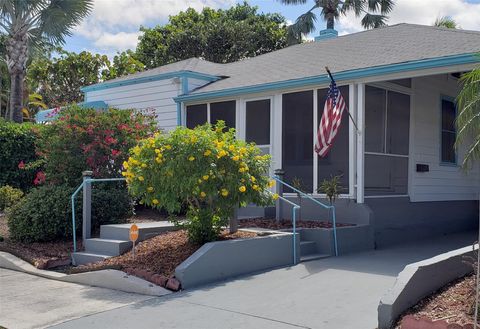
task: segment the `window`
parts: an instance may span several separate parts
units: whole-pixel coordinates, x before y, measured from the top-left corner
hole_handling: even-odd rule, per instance
[[[456,130],[455,126],[456,110],[455,104],[451,101],[446,99],[442,99],[441,117],[441,163],[449,163],[456,164],[456,155],[454,145],[456,137]]]
[[[228,128],[235,128],[236,118],[235,120],[236,113],[235,115],[236,101],[226,101],[224,102],[210,103],[210,122],[212,125],[216,124],[218,120],[223,120]]]
[[[186,107],[186,124],[187,128],[193,129],[197,126],[205,124],[207,121],[207,104],[201,104],[197,105],[191,105]]]
[[[266,99],[262,100],[250,101],[246,102],[246,142],[254,142],[258,145],[270,145],[270,99]]]

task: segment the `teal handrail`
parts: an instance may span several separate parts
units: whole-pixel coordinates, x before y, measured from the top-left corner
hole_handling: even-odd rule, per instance
[[[278,198],[284,201],[293,206],[292,209],[292,229],[293,239],[293,264],[296,265],[297,263],[296,241],[296,215],[297,211],[301,208],[300,206],[287,199],[282,196],[278,196]],[[270,191],[270,193],[274,194],[274,193]]]
[[[311,196],[299,190],[287,183],[283,181],[277,176],[273,176],[273,179],[277,181],[279,183],[288,187],[298,193],[303,197],[309,199],[315,203],[326,209],[327,209],[331,210],[332,216],[333,233],[334,237],[334,246],[335,256],[338,256],[337,234],[336,229],[336,215],[335,206],[331,205],[327,205],[315,199]]]
[[[74,251],[75,252],[77,251],[76,234],[76,230],[75,211],[75,197],[84,186],[85,183],[103,182],[120,181],[124,181],[127,179],[123,178],[113,178],[97,179],[87,178],[82,182],[71,196],[72,216],[73,239],[73,243]]]

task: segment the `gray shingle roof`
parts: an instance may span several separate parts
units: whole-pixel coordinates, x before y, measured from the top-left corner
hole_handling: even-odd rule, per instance
[[[223,75],[228,77],[197,89],[192,93],[201,93],[303,78],[324,75],[325,71],[324,67],[328,66],[332,72],[338,72],[413,61],[480,52],[480,32],[476,31],[457,30],[410,24],[400,24],[392,26],[365,31],[325,40],[297,45],[246,60],[214,67]]]

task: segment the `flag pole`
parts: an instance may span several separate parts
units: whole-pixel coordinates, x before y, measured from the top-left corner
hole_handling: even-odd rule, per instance
[[[358,133],[359,132],[360,132],[357,125],[350,112],[348,106],[346,106],[346,109],[349,116],[354,126]],[[332,82],[336,82],[335,81],[328,67],[329,66],[325,66],[325,68]],[[349,96],[350,98],[350,95]]]

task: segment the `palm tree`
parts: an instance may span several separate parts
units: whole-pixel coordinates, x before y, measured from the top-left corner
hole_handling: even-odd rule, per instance
[[[458,29],[459,27],[456,21],[450,17],[448,16],[444,16],[442,17],[438,17],[435,21],[433,25],[437,27],[441,27],[453,29]]]
[[[71,35],[71,29],[89,14],[94,0],[0,0],[0,32],[7,34],[6,47],[6,59],[10,80],[10,114],[12,119],[17,122],[23,122],[22,114],[24,94],[24,83],[29,52],[34,48],[40,48],[46,43],[63,44],[65,36]]]
[[[468,146],[463,163],[465,169],[468,165],[468,164],[480,159],[480,66],[469,72],[461,76],[461,80],[463,87],[457,98],[458,115],[456,120],[457,132],[456,148],[457,147],[462,144],[463,141],[473,139],[471,143]]]
[[[289,26],[289,40],[291,43],[296,42],[300,42],[302,35],[312,33],[315,29],[315,24],[317,17],[314,11],[319,9],[323,18],[327,23],[327,29],[334,29],[335,21],[339,19],[340,15],[346,15],[348,11],[353,11],[357,17],[363,15],[361,23],[364,28],[375,28],[386,25],[387,15],[393,8],[394,4],[393,0],[313,0],[314,4],[312,8],[300,16],[293,25]],[[308,0],[278,0],[285,4],[290,5],[305,4]]]

